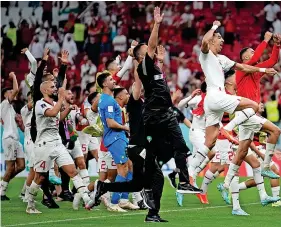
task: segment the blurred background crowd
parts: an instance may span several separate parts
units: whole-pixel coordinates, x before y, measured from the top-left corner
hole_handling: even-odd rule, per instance
[[[26,56],[19,53],[22,48],[28,47],[33,56],[38,60],[42,57],[44,48],[48,47],[50,51],[50,57],[48,61],[48,70],[50,71],[59,66],[58,58],[62,49],[69,51],[69,65],[66,74],[69,88],[74,92],[77,106],[81,103],[86,93],[85,84],[81,83],[83,77],[92,77],[94,81],[96,73],[105,69],[105,62],[112,57],[121,56],[121,66],[127,57],[127,51],[132,40],[147,43],[153,23],[153,9],[156,4],[161,7],[165,15],[164,22],[160,29],[160,44],[166,47],[167,54],[164,62],[165,66],[164,71],[172,93],[179,89],[183,92],[180,97],[189,95],[194,90],[200,87],[203,76],[198,59],[202,37],[215,19],[220,20],[223,26],[219,29],[225,41],[222,53],[239,62],[239,53],[242,48],[248,46],[254,48],[262,41],[265,32],[281,33],[281,19],[280,2],[172,2],[168,1],[164,2],[92,2],[66,1],[60,2],[18,1],[14,2],[1,2],[1,87],[11,86],[11,82],[8,78],[8,74],[11,70],[16,73],[21,90],[16,105],[17,112],[25,102],[28,89],[24,81],[25,76],[29,71],[29,64]],[[265,104],[277,100],[279,104],[279,115],[281,115],[281,58],[275,68],[279,73],[273,77],[264,77],[262,83],[262,100]],[[122,79],[122,85],[129,89],[133,81],[132,73],[128,72]],[[272,46],[271,42],[262,56],[262,61],[268,59],[271,53]],[[185,111],[187,118],[191,118],[189,109]]]

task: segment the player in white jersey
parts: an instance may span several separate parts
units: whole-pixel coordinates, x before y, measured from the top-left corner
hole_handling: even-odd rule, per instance
[[[4,152],[5,157],[6,169],[5,173],[1,182],[1,201],[10,200],[6,195],[6,191],[9,183],[17,174],[24,170],[25,164],[24,155],[22,145],[20,144],[17,124],[15,119],[16,117],[16,113],[13,107],[12,102],[16,97],[18,93],[18,85],[16,76],[14,72],[9,73],[9,78],[13,80],[13,88],[3,88],[2,93],[3,100],[1,103],[1,122],[3,126],[3,132],[2,141]]]
[[[196,165],[199,166],[204,160],[209,151],[214,147],[219,131],[223,134],[230,140],[237,142],[230,134],[234,127],[240,124],[255,114],[258,109],[258,104],[251,100],[241,97],[226,94],[224,87],[225,79],[223,73],[229,71],[233,67],[239,70],[247,73],[258,72],[263,72],[274,75],[277,72],[273,69],[259,68],[243,64],[236,63],[223,55],[219,55],[223,45],[224,40],[218,32],[215,32],[220,25],[220,21],[215,21],[212,28],[203,37],[199,59],[201,66],[206,78],[205,80],[207,84],[207,94],[204,103],[204,108],[206,116],[206,133],[205,144],[199,149],[200,153],[196,155]],[[232,114],[233,112],[240,110],[245,114],[238,115],[225,126],[220,129],[219,124],[224,112]]]
[[[31,184],[35,174],[34,169],[34,144],[31,138],[30,132],[31,122],[33,104],[31,94],[29,91],[27,95],[27,99],[28,103],[21,109],[21,114],[25,128],[24,135],[24,147],[26,159],[28,161],[29,171],[28,178],[27,176],[26,183],[26,189],[24,197],[24,201],[28,202],[27,201],[28,196],[29,192],[29,188]]]
[[[35,158],[34,168],[35,172],[35,177],[30,187],[29,192],[28,204],[26,212],[32,214],[41,212],[36,209],[34,200],[40,188],[40,184],[44,181],[45,173],[49,171],[51,167],[52,161],[55,161],[59,167],[62,167],[72,180],[74,185],[82,196],[85,203],[92,202],[88,195],[86,187],[83,182],[76,169],[73,161],[69,153],[66,148],[62,143],[58,128],[59,124],[59,121],[64,119],[60,115],[60,111],[65,98],[65,92],[64,88],[59,88],[58,97],[58,101],[56,104],[53,100],[57,93],[57,89],[53,81],[45,81],[40,86],[40,90],[44,98],[36,102],[35,107],[36,124],[37,130],[37,135],[34,148]],[[65,116],[64,110],[61,115]]]

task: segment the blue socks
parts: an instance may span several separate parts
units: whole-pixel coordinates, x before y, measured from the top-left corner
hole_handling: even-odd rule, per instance
[[[119,201],[123,193],[121,192],[115,192],[112,194],[111,203],[114,204],[118,204]],[[115,182],[126,182],[127,180],[127,178],[125,178],[119,175],[118,174],[115,180]],[[128,196],[127,197],[128,199]]]

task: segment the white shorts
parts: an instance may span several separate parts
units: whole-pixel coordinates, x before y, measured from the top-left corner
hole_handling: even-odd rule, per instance
[[[82,150],[81,145],[79,141],[80,140],[75,141],[75,145],[73,149],[70,150],[69,148],[68,151],[72,158],[75,159],[79,157],[83,157],[84,159],[84,156]]]
[[[227,94],[225,92],[217,90],[210,90],[212,91],[208,91],[204,101],[204,107],[206,118],[206,127],[215,125],[221,122],[224,112],[226,112],[232,114],[235,110],[239,104],[241,100],[241,97]]]
[[[90,151],[99,150],[100,146],[100,140],[101,142],[100,138],[94,137],[90,137],[89,147],[88,145],[89,152]]]
[[[216,153],[213,159],[212,158],[212,162],[216,163],[220,162],[222,164],[230,164],[235,154],[232,148],[232,143],[230,142],[226,139],[220,140],[222,139],[217,139],[215,147]]]
[[[109,153],[111,152],[108,152],[98,151],[98,166],[99,172],[107,172],[108,169],[113,170],[117,169],[117,167],[113,159],[111,154]]]
[[[90,141],[90,135],[87,134],[82,132],[83,131],[77,131],[79,137],[78,137],[80,142],[83,154],[88,154],[88,149]]]
[[[51,168],[53,164],[54,160],[56,162],[59,167],[61,167],[67,165],[74,164],[73,160],[65,146],[59,141],[57,142],[47,143],[45,144],[39,143],[34,146],[34,150],[35,160],[34,167],[35,171],[41,173],[48,172]]]
[[[3,148],[4,150],[5,160],[10,161],[14,161],[18,158],[24,158],[24,155],[23,148],[20,142],[12,138],[5,138],[7,139],[2,139]]]
[[[241,141],[249,139],[253,140],[254,136],[255,133],[259,132],[263,125],[267,120],[267,119],[257,115],[254,115],[251,117],[246,121],[240,125],[239,126],[239,131],[238,138],[239,136],[239,141]],[[239,111],[235,113],[235,115],[240,114],[244,114],[240,111]]]
[[[201,146],[202,148],[202,144],[203,146],[205,142],[205,131],[200,129],[198,129],[190,128],[189,134],[189,138],[191,143],[193,146],[193,150],[192,154],[194,154],[198,151]]]
[[[25,138],[24,145],[24,149],[25,153],[26,161],[28,161],[28,166],[29,168],[33,168],[34,166],[34,144],[31,138]]]

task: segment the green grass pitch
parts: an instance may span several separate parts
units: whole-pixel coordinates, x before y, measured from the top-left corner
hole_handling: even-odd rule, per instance
[[[281,207],[273,207],[270,205],[263,208],[259,202],[258,192],[256,188],[249,189],[240,193],[240,201],[244,210],[251,215],[247,217],[239,217],[231,215],[231,207],[225,204],[216,188],[217,183],[224,181],[222,177],[210,184],[208,197],[210,205],[201,205],[195,195],[185,195],[183,208],[178,206],[175,199],[175,191],[166,180],[162,200],[161,217],[168,220],[170,223],[144,223],[144,218],[147,211],[130,211],[127,213],[115,213],[107,211],[102,205],[91,211],[82,210],[82,208],[78,211],[73,211],[71,202],[58,202],[60,209],[51,210],[44,207],[41,203],[41,194],[37,196],[37,208],[44,213],[37,215],[29,215],[25,213],[26,204],[23,203],[18,196],[24,181],[24,178],[15,178],[9,186],[7,194],[11,199],[11,201],[5,201],[1,203],[1,226],[43,226],[62,227],[66,226],[73,227],[82,227],[86,226],[103,227],[130,227],[153,226],[186,227],[184,226],[195,227],[220,227],[224,226],[229,227],[281,227]],[[268,180],[266,179],[267,192],[271,196],[271,191],[268,184]],[[245,179],[241,178],[240,182]]]

